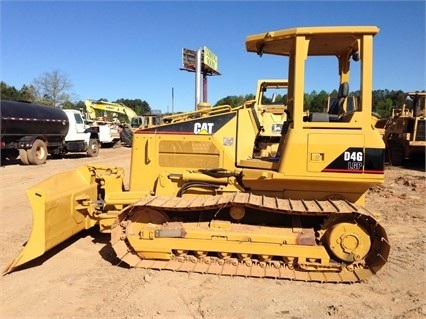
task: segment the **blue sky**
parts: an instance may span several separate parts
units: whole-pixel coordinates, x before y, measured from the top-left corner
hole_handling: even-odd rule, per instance
[[[248,35],[295,27],[329,25],[377,25],[382,31],[375,37],[373,87],[379,89],[412,91],[426,89],[425,66],[425,1],[176,1],[54,1],[1,1],[1,15],[1,60],[0,79],[19,90],[24,84],[29,84],[43,73],[58,69],[69,77],[73,85],[74,101],[105,98],[111,101],[121,98],[135,99],[139,98],[148,102],[152,109],[159,109],[164,112],[173,111],[189,111],[193,109],[195,98],[195,74],[179,70],[182,66],[182,47],[194,50],[207,45],[218,57],[218,70],[223,75],[208,77],[208,101],[213,104],[227,95],[242,95],[254,93],[258,78],[287,78],[287,58],[265,55],[261,58],[245,51],[245,40]],[[325,90],[331,92],[338,84],[323,81],[319,78],[312,78],[306,84],[306,92]],[[174,99],[172,104],[172,87],[174,92]]]

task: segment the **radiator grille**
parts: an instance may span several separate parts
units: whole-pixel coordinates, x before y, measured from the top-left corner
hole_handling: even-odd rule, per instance
[[[425,132],[425,127],[426,119],[419,119],[418,121],[416,134],[415,139],[415,141],[426,141]]]

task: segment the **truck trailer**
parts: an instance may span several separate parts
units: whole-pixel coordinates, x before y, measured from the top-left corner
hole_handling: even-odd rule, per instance
[[[80,112],[76,110],[63,110],[59,108],[23,102],[0,100],[1,124],[1,157],[2,163],[6,160],[13,160],[19,157],[22,164],[27,165],[39,165],[45,163],[49,154],[53,157],[60,157],[69,152],[86,152],[88,156],[93,157],[98,155],[99,149],[99,136],[97,132],[86,127]]]

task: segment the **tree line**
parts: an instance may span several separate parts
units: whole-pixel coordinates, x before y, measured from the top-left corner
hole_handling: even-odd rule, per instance
[[[72,97],[70,91],[72,84],[67,75],[63,74],[58,69],[53,71],[44,73],[37,78],[30,84],[24,85],[19,90],[2,81],[0,83],[0,95],[2,100],[26,101],[32,103],[54,106],[59,106],[65,109],[85,109],[85,105],[83,101],[71,102]],[[385,90],[373,90],[372,95],[372,107],[373,111],[383,117],[387,117],[391,116],[393,108],[400,108],[405,102],[407,107],[411,107],[411,101],[406,99],[401,90]],[[314,112],[323,112],[328,96],[337,96],[337,91],[327,92],[324,89],[318,92],[314,90],[310,93],[305,93],[304,98],[305,109]],[[109,101],[114,103],[121,103],[133,109],[139,115],[150,114],[152,111],[148,102],[141,99],[131,99],[121,98],[115,101]],[[248,94],[244,95],[236,95],[224,97],[215,103],[214,106],[223,105],[228,105],[235,107],[242,105],[244,102],[255,98],[255,94]],[[357,91],[350,94],[359,98],[361,92]],[[100,99],[104,101],[108,101],[107,99]],[[283,97],[285,101],[287,97]]]
[[[407,101],[406,96],[402,90],[391,90],[384,89],[380,90],[373,90],[372,95],[372,110],[383,118],[391,116],[393,108],[401,108],[405,102],[406,106],[411,109],[413,101],[409,99]],[[323,112],[329,96],[337,96],[337,90],[333,90],[332,92],[326,92],[324,89],[319,92],[314,90],[310,93],[304,93],[304,104],[305,110],[309,110],[311,112]],[[255,99],[255,94],[249,94],[247,95],[240,95],[228,96],[218,101],[214,106],[223,105],[230,105],[231,107],[235,107],[241,105],[248,100]],[[360,91],[356,91],[349,94],[355,96],[359,101],[360,97]],[[284,96],[282,100],[286,101],[288,97]],[[277,97],[277,99],[281,99],[281,97]]]

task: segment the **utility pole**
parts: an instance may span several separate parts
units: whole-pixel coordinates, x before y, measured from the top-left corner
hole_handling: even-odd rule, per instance
[[[172,114],[174,114],[174,89],[172,86]]]

